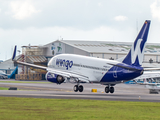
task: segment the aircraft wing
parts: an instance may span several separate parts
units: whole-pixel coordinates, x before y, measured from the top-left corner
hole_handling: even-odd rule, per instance
[[[14,61],[18,64],[19,64],[27,66],[36,68],[46,70],[51,73],[57,74],[65,77],[72,78],[77,78],[81,81],[85,82],[89,82],[89,78],[88,77],[74,72],[65,70],[66,71],[62,70],[58,70],[53,68],[50,68],[42,66],[37,65],[24,62],[18,61]]]
[[[89,82],[89,78],[88,77],[74,72],[68,71],[59,70],[52,68],[50,68],[46,67],[33,64],[23,62],[19,61],[15,61],[16,63],[27,66],[36,68],[46,70],[49,72],[56,74],[61,75],[65,77],[73,78],[77,78],[84,82]]]
[[[27,66],[36,68],[40,69],[47,70],[47,67],[43,66],[36,65],[34,64],[23,62],[14,60],[12,60],[18,64],[24,65]]]
[[[85,82],[89,82],[89,78],[88,77],[78,73],[70,71],[64,70],[58,70],[53,68],[49,68],[44,66],[37,65],[29,63],[18,61],[15,60],[16,52],[16,45],[14,51],[12,58],[12,61],[16,62],[17,64],[21,64],[22,65],[36,68],[46,70],[51,73],[57,74],[65,77],[73,78],[77,79],[76,78],[81,81]]]

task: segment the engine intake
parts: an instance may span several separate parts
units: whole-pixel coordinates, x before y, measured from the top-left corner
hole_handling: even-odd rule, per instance
[[[58,74],[57,78],[56,78],[59,84],[63,83],[65,79],[63,78],[65,77],[63,77],[59,75]]]
[[[64,77],[53,73],[48,72],[46,75],[46,80],[47,80],[54,83],[60,84],[64,82],[65,81]]]

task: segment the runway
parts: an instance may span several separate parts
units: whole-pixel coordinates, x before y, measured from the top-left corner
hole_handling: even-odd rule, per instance
[[[153,102],[160,102],[160,94],[149,94],[149,90],[142,85],[128,84],[117,84],[115,87],[115,93],[111,94],[112,93],[106,94],[104,91],[105,86],[97,84],[83,84],[84,88],[84,92],[80,93],[81,92],[74,92],[73,89],[74,84],[66,83],[59,85],[55,84],[45,81],[44,82],[38,81],[38,83],[32,82],[32,81],[29,83],[6,83],[8,82],[6,79],[6,82],[2,80],[0,80],[0,87],[16,87],[20,90],[0,90],[0,96],[17,97],[25,97],[42,98],[61,99],[80,99],[99,100],[105,100],[124,101],[134,101]],[[91,89],[97,89],[97,93],[93,93],[92,94]],[[10,81],[13,82],[15,81]]]

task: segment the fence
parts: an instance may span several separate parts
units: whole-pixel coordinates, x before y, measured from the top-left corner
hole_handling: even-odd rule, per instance
[[[15,79],[18,80],[42,80],[42,74],[16,74],[16,75]]]

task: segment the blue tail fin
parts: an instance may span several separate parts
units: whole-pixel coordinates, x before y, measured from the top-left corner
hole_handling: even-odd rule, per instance
[[[12,58],[12,62],[13,60],[14,62],[16,55],[17,46],[15,46]]]
[[[146,20],[143,25],[135,41],[132,46],[132,47],[126,57],[124,58],[123,63],[130,64],[128,65],[140,66],[142,65],[144,54],[145,44],[147,40],[149,29],[151,20],[150,22],[150,20]]]
[[[11,75],[8,75],[8,78],[13,79],[15,79],[16,74],[18,74],[18,65],[13,72],[12,71]]]

